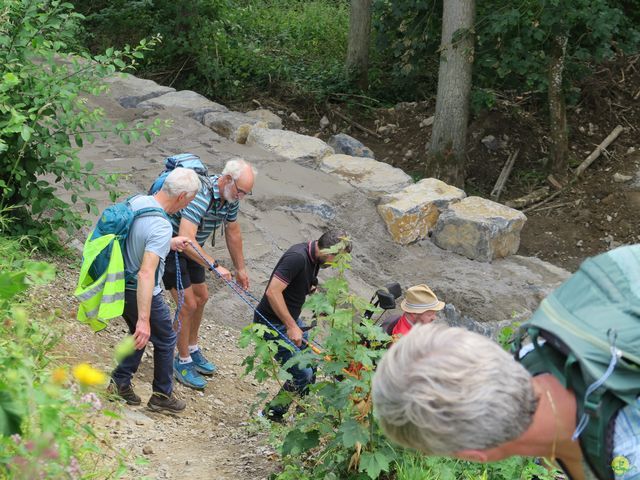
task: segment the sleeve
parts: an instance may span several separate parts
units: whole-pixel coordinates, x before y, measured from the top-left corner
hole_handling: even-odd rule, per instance
[[[180,212],[181,217],[186,219],[196,225],[200,225],[207,212],[207,208],[209,204],[209,196],[205,194],[200,190],[194,199],[183,209]]]
[[[299,272],[304,269],[304,259],[302,255],[292,252],[286,252],[277,266],[273,275],[286,284],[289,285]]]
[[[229,209],[227,214],[226,217],[226,221],[229,222],[234,222],[237,220],[239,208],[239,201],[235,201],[229,205]]]
[[[149,223],[149,231],[145,244],[145,252],[150,252],[155,254],[164,259],[168,254],[170,250],[170,242],[172,235],[172,229],[171,225],[167,220],[159,218],[151,218],[150,216],[149,220],[155,220]]]

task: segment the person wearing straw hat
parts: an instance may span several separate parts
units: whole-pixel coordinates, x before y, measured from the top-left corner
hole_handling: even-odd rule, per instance
[[[408,288],[405,296],[400,306],[404,313],[399,317],[392,318],[388,321],[382,323],[382,328],[389,334],[396,337],[407,334],[415,324],[427,324],[432,322],[436,317],[436,312],[441,310],[445,307],[445,303],[439,300],[432,290],[425,284],[421,284]]]

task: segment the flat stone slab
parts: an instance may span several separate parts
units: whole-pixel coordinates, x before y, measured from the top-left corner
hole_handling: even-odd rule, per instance
[[[272,129],[282,129],[283,125],[282,120],[280,117],[269,110],[265,109],[258,109],[256,110],[247,111],[244,115],[254,118],[267,124],[267,128]]]
[[[465,192],[457,187],[451,186],[435,178],[424,179],[397,192],[383,197],[377,209],[387,226],[389,232],[395,242],[404,245],[427,237],[429,232],[435,227],[441,212],[447,208],[451,202],[459,201],[466,197]]]
[[[324,142],[318,138],[299,134],[294,132],[274,129],[252,128],[249,133],[246,141],[246,145],[259,147],[285,158],[304,165],[314,165],[325,156],[333,154],[333,149]]]
[[[110,91],[109,95],[117,100],[123,108],[133,108],[142,102],[169,93],[175,92],[174,88],[162,86],[151,80],[141,79],[129,74],[121,74],[116,76],[110,77],[104,80],[109,86]]]
[[[498,203],[479,197],[468,197],[456,203],[452,203],[439,217],[432,236],[433,242],[439,247],[465,256],[471,259],[488,262],[496,258],[502,258],[516,253],[519,247],[521,230],[526,220],[526,216],[521,212]]]
[[[267,123],[260,120],[238,112],[227,111],[229,112],[212,112],[206,113],[203,117],[202,123],[209,128],[223,137],[241,144],[245,144],[251,127],[256,126],[267,127]]]
[[[403,171],[388,164],[364,157],[357,157],[340,154],[324,157],[320,164],[320,169],[328,173],[336,174],[358,189],[376,194],[394,193],[412,184],[412,178]]]
[[[172,108],[177,108],[185,110],[190,110],[207,113],[210,112],[224,112],[228,111],[227,107],[212,101],[197,93],[189,90],[182,90],[184,91],[171,92],[142,102],[137,105],[138,108],[151,108],[155,109]]]

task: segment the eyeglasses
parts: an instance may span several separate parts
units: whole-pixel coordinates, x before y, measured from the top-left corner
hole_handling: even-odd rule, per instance
[[[246,196],[247,195],[251,196],[252,195],[252,191],[248,191],[248,192],[241,189],[238,186],[235,179],[233,179],[234,185],[238,193]]]

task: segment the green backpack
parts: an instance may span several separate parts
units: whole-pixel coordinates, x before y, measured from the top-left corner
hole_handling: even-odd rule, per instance
[[[565,387],[574,391],[577,400],[578,422],[574,437],[579,439],[585,459],[598,478],[605,480],[614,479],[610,448],[611,440],[610,422],[619,410],[629,404],[636,404],[640,391],[640,245],[621,247],[589,259],[582,263],[578,271],[545,299],[529,321],[522,325],[513,346],[514,355],[531,374],[552,373]],[[527,335],[531,340],[533,349],[521,358],[520,346]]]

